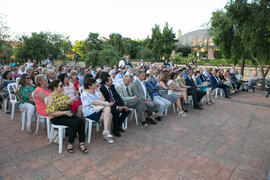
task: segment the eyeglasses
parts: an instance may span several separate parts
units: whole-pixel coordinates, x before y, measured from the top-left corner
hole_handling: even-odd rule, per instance
[[[26,77],[26,79],[32,79],[30,77]]]

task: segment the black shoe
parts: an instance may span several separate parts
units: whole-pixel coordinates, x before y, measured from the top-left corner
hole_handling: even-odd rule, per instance
[[[194,109],[199,110],[203,110],[203,108],[199,106],[195,107],[194,108]]]
[[[118,132],[114,132],[113,135],[117,137],[121,137],[122,135]]]
[[[142,124],[143,125],[147,124],[147,121],[143,121]]]
[[[157,125],[155,124],[157,124],[154,120],[150,118],[151,119],[147,118],[146,122],[147,120],[147,124]]]
[[[119,132],[125,132],[125,130],[121,127],[120,129],[119,127]]]
[[[159,116],[155,118],[155,120],[160,121],[162,121],[161,116]]]
[[[184,112],[188,112],[187,108],[185,111],[184,109]]]
[[[231,99],[232,99],[232,98],[228,96],[224,98]]]

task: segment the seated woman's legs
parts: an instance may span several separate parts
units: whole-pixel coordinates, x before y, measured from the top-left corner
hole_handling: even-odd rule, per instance
[[[182,91],[183,93],[184,102],[187,103],[188,101],[187,89],[185,89]]]
[[[111,108],[108,106],[104,108],[102,114],[100,118],[100,120],[103,120],[104,122],[104,131],[109,132],[110,127],[112,119]]]
[[[32,117],[34,116],[35,110],[35,106],[31,104],[26,102],[26,103],[20,105],[21,112],[22,111],[27,111],[27,118],[26,127],[27,131],[31,132],[31,127]]]
[[[82,105],[79,105],[77,108],[77,113],[75,114],[79,117],[82,117],[83,113],[82,115]]]
[[[178,96],[176,103],[178,108],[179,108],[180,112],[182,112],[183,111],[181,101],[181,96]]]

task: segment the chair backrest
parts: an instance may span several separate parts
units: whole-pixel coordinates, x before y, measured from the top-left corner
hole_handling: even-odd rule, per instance
[[[17,86],[18,86],[20,79],[20,77],[18,77],[17,79],[16,77],[16,82]]]
[[[14,100],[17,101],[15,94],[17,87],[17,83],[10,83],[10,85],[9,83],[7,87],[10,99],[10,100]]]

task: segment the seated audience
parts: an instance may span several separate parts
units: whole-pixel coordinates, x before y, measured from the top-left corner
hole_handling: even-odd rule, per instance
[[[125,120],[129,113],[130,112],[128,107],[126,107],[122,99],[119,95],[115,89],[115,87],[112,83],[112,79],[111,78],[107,72],[102,72],[100,75],[101,81],[102,79],[100,90],[106,101],[110,103],[113,103],[113,106],[111,108],[111,112],[113,116],[113,134],[117,137],[121,137],[120,131],[121,132],[125,132],[124,131],[122,128],[122,124]]]
[[[211,87],[210,89],[207,85],[207,83],[203,83],[201,80],[201,74],[198,70],[196,73],[196,79],[195,83],[197,87],[198,87],[204,92],[206,92],[207,104],[214,104],[211,99]]]
[[[149,94],[146,89],[146,87],[144,81],[145,77],[145,73],[142,71],[138,70],[136,73],[136,78],[133,82],[131,86],[132,91],[133,95],[137,96],[138,98],[142,99],[142,103],[144,103],[147,108],[147,113],[148,117],[147,117],[145,122],[142,122],[142,125],[149,124],[156,124],[156,123],[152,118],[153,112],[157,111],[158,109],[158,105],[153,103]]]
[[[82,105],[83,117],[88,118],[97,122],[98,122],[103,119],[104,125],[103,136],[105,140],[109,143],[113,143],[113,137],[110,133],[110,127],[112,120],[111,107],[112,107],[114,103],[107,103],[104,98],[102,94],[97,87],[98,87],[98,84],[94,78],[87,78],[86,80],[85,78],[84,90],[81,96],[82,102],[83,107]],[[95,110],[94,106],[104,106],[104,108],[97,112]]]
[[[152,77],[151,76],[150,74],[146,74],[146,75],[145,83],[146,89],[154,103],[155,104],[159,105],[158,111],[159,115],[156,119],[160,121],[161,121],[162,117],[163,117],[166,110],[171,104],[171,102],[160,96],[158,92],[159,88],[160,87],[154,87],[151,82]]]
[[[32,93],[33,92],[35,91],[35,87],[32,83],[31,85],[31,79],[29,75],[25,74],[23,74],[20,78],[18,89],[16,94],[17,96],[18,106],[21,111],[26,111],[27,117],[26,125],[26,129],[28,133],[32,133],[31,126],[33,116],[34,118],[35,109],[35,105],[33,100]]]
[[[61,81],[59,80],[52,80],[49,86],[49,89],[51,89],[52,93],[48,96],[47,101],[46,114],[50,115],[51,121],[52,123],[56,125],[62,125],[67,126],[69,127],[69,131],[68,135],[69,137],[68,141],[67,150],[70,153],[74,153],[73,143],[76,136],[78,133],[79,141],[79,150],[84,153],[88,153],[88,152],[84,145],[85,137],[85,125],[82,119],[72,113],[71,114],[70,108],[69,108],[73,101],[72,99],[71,99],[63,93],[63,86]]]
[[[210,76],[211,87],[212,89],[219,88],[223,89],[225,96],[225,98],[230,98],[228,94],[228,90],[229,86],[225,85],[224,83],[220,81],[217,75],[218,70],[216,70],[212,72],[212,76]]]

